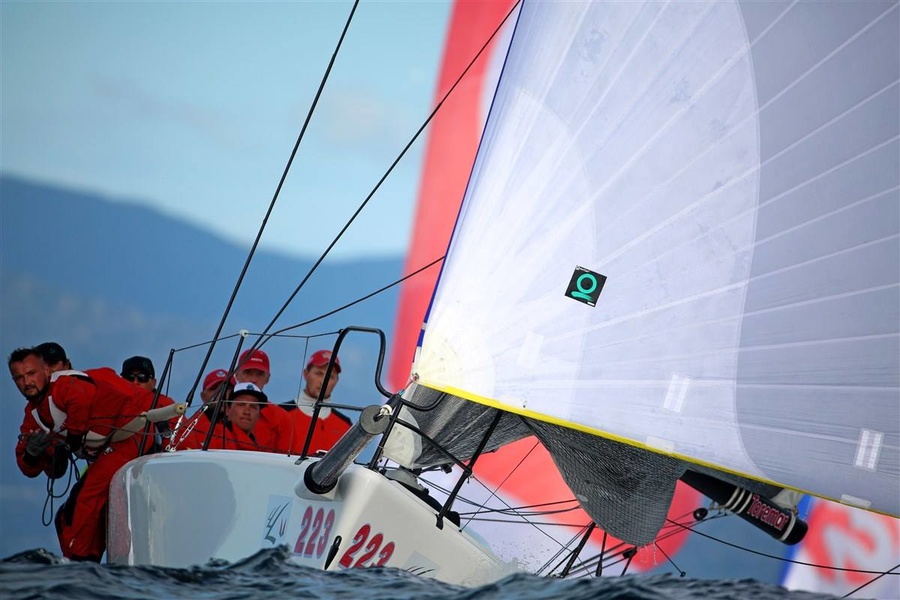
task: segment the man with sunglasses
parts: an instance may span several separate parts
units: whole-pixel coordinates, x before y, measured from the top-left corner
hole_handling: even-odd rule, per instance
[[[123,362],[120,377],[153,394],[157,393],[154,365],[149,358],[141,356],[132,356]],[[147,450],[152,453],[161,450],[164,444],[164,439],[168,439],[171,434],[171,428],[177,423],[177,418],[169,422],[159,422],[154,425],[156,432],[154,436],[153,443]],[[159,394],[158,406],[165,406],[173,404],[174,400],[163,394]]]
[[[152,361],[148,358],[141,356],[132,356],[124,361],[120,375],[125,379],[149,391],[154,391],[156,387],[155,370]]]

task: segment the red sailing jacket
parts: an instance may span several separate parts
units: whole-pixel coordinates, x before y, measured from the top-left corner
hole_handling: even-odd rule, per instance
[[[16,461],[21,472],[27,477],[34,478],[43,473],[52,478],[57,478],[63,476],[68,465],[68,453],[63,446],[53,443],[38,457],[26,456],[25,450],[29,434],[46,428],[39,424],[32,412],[37,407],[29,401],[25,406],[23,421],[20,427],[20,435],[15,449]],[[61,444],[65,439],[61,436],[57,436],[57,443]]]
[[[72,444],[80,444],[77,440],[90,431],[106,437],[151,407],[154,393],[133,384],[118,376],[113,369],[104,367],[83,371],[61,371],[52,374],[48,393],[38,403],[27,403],[20,433],[26,434],[39,429],[55,432],[61,441],[67,439]],[[42,471],[48,473],[55,451],[52,444],[42,456],[25,459],[25,446],[28,435],[23,435],[16,447],[17,463],[25,476],[34,477]],[[174,404],[170,398],[160,395],[158,407]]]
[[[29,433],[41,430],[53,432],[56,442],[65,442],[67,431],[75,435],[81,435],[87,432],[95,393],[95,386],[86,374],[74,371],[65,371],[52,374],[48,392],[38,402],[27,402],[20,430],[21,435],[16,447],[17,463],[22,473],[29,477],[35,477],[43,472],[52,477],[58,477],[64,474],[56,470],[64,468],[58,459],[64,456],[61,449],[54,442],[38,457],[28,456],[25,450]]]
[[[254,428],[254,433],[261,450],[279,453],[288,453],[290,430],[290,422],[284,408],[270,401],[261,406],[260,417]]]
[[[109,434],[109,427],[120,427],[151,408],[155,393],[126,380],[118,375],[113,369],[106,367],[89,369],[84,372],[98,385],[97,394],[91,416],[91,430],[105,435]],[[166,395],[160,394],[155,408],[159,408],[172,405],[174,401]],[[100,431],[104,426],[108,427],[106,431]],[[172,418],[172,424],[178,418]],[[104,414],[100,411],[109,410]]]
[[[318,417],[308,452],[313,455],[319,450],[328,451],[352,426],[351,420],[346,416],[335,409],[331,407],[327,417]],[[289,446],[291,454],[301,454],[310,427],[312,423],[312,418],[301,410],[296,403],[292,401],[281,405],[287,413],[289,425],[292,433]]]
[[[234,427],[228,420],[220,417],[213,428],[213,432],[208,449],[245,450],[259,451],[264,450],[257,442],[254,436],[245,432],[238,427]],[[191,449],[201,449],[209,431],[210,421],[205,412],[198,412],[191,420],[193,427],[182,443],[178,444],[178,450]]]

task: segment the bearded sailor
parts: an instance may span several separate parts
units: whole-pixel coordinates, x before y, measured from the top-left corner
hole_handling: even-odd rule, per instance
[[[67,471],[69,452],[88,461],[90,466],[73,488],[66,502],[56,516],[56,527],[62,553],[69,559],[99,562],[106,548],[106,507],[109,495],[109,481],[119,468],[142,453],[142,436],[134,435],[149,420],[171,418],[178,410],[171,399],[161,396],[156,402],[165,408],[148,415],[154,400],[153,393],[128,383],[109,368],[91,369],[85,372],[70,369],[52,372],[38,348],[21,348],[12,352],[8,359],[9,370],[15,384],[27,401],[16,452],[18,467],[27,477],[37,477],[42,471],[52,478],[61,477]]]

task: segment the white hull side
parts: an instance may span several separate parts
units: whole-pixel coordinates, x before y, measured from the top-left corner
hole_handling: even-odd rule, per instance
[[[454,584],[481,585],[501,578],[515,570],[446,519],[442,530],[436,527],[436,512],[398,484],[364,468],[351,464],[332,491],[324,495],[311,494],[303,485],[303,473],[315,459],[296,465],[296,458],[266,453],[231,451],[183,451],[135,459],[118,472],[111,483],[108,559],[110,563],[175,567],[204,564],[212,558],[236,561],[263,549],[287,544],[296,563],[323,569],[336,536],[342,539],[328,570],[381,565],[403,569]]]

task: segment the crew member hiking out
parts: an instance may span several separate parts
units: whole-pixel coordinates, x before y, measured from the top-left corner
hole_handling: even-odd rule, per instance
[[[10,355],[8,363],[13,381],[26,400],[25,410],[15,451],[18,467],[23,474],[31,478],[39,476],[42,472],[52,479],[60,478],[67,472],[71,457],[64,440],[57,436],[41,423],[38,412],[49,386],[50,373],[38,351],[26,348],[16,350]]]
[[[87,371],[66,370],[52,373],[36,349],[20,348],[9,355],[8,365],[15,384],[28,401],[16,450],[20,470],[27,476],[34,477],[51,465],[59,443],[63,441],[70,451],[89,461],[90,465],[85,474],[73,488],[66,502],[55,517],[61,552],[66,558],[99,562],[106,548],[106,509],[111,478],[120,467],[139,455],[141,435],[133,435],[119,441],[111,441],[110,437],[151,406],[155,394],[125,381],[109,368],[92,369]],[[161,396],[160,405],[171,403],[170,399]]]

